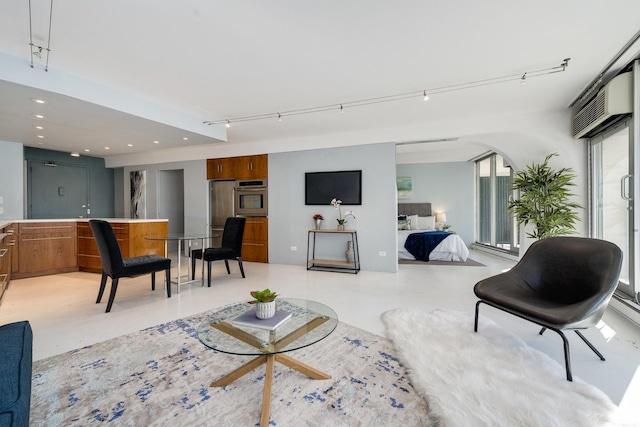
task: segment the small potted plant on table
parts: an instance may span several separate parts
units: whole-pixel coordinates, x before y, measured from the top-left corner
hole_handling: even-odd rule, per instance
[[[321,214],[318,213],[314,215],[313,218],[315,221],[315,229],[318,230],[321,228],[321,224],[324,218],[323,217]]]
[[[261,290],[251,291],[250,294],[255,300],[249,301],[249,304],[256,304],[256,317],[260,319],[270,319],[275,315],[276,311],[276,305],[275,301],[277,294],[269,289],[267,287],[265,290],[259,291]]]

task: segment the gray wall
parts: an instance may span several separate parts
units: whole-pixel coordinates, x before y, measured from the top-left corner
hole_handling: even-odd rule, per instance
[[[413,197],[409,199],[399,199],[398,204],[430,202],[434,212],[446,212],[447,221],[468,246],[475,241],[474,227],[475,217],[475,165],[471,162],[451,162],[449,163],[408,164],[397,165],[396,172],[398,177],[412,177]]]
[[[3,199],[1,206],[3,211],[0,215],[0,219],[23,219],[24,211],[24,149],[22,144],[10,142],[0,141],[0,195]]]
[[[165,190],[158,187],[158,171],[167,171],[184,170],[184,232],[190,234],[200,234],[207,231],[208,205],[208,182],[206,176],[206,159],[182,162],[176,162],[148,165],[129,166],[116,170],[117,174],[115,181],[121,185],[116,191],[117,195],[123,203],[123,217],[129,218],[131,214],[130,203],[130,171],[146,170],[146,210],[148,219],[158,219],[158,192]]]
[[[362,206],[347,206],[342,210],[351,209],[355,211],[356,221],[350,219],[347,228],[357,228],[362,270],[397,272],[396,240],[395,143],[379,144],[281,153],[269,154],[269,259],[271,263],[288,264],[306,266],[307,231],[314,226],[312,216],[320,212],[324,217],[323,228],[336,228],[337,211],[327,202],[327,206],[306,206],[304,200],[304,172],[351,170],[362,170]],[[345,259],[346,239],[334,238],[324,235],[318,248],[325,259]],[[386,252],[386,256],[379,256],[380,251]],[[290,249],[296,247],[296,252]]]
[[[125,213],[124,176],[123,168],[114,168],[114,191],[115,195],[114,208],[114,217],[119,218],[125,218]],[[127,189],[128,192],[128,186]]]

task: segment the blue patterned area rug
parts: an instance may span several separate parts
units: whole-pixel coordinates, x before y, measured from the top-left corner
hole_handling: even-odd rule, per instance
[[[43,360],[34,362],[31,410],[31,426],[88,426],[102,424],[141,426],[257,426],[260,416],[265,369],[264,365],[223,388],[209,388],[210,383],[249,360],[253,356],[233,356],[206,348],[197,338],[196,329],[206,313],[170,322]],[[419,426],[430,425],[426,403],[415,391],[389,340],[340,322],[337,329],[326,339],[316,344],[288,354],[331,375],[331,380],[313,380],[281,364],[276,364],[271,405],[270,426]]]

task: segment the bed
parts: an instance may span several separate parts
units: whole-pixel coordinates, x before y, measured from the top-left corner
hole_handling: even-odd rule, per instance
[[[435,219],[431,207],[431,203],[410,203],[406,204],[398,204],[398,260],[414,260],[418,259],[412,254],[416,254],[424,261],[434,260],[443,261],[466,262],[469,254],[469,250],[462,239],[456,233],[445,233],[435,230]],[[411,251],[404,246],[408,239]]]

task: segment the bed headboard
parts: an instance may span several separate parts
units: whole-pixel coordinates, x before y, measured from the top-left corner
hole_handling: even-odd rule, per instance
[[[398,205],[398,215],[410,215],[429,216],[433,216],[431,203],[403,203]]]

